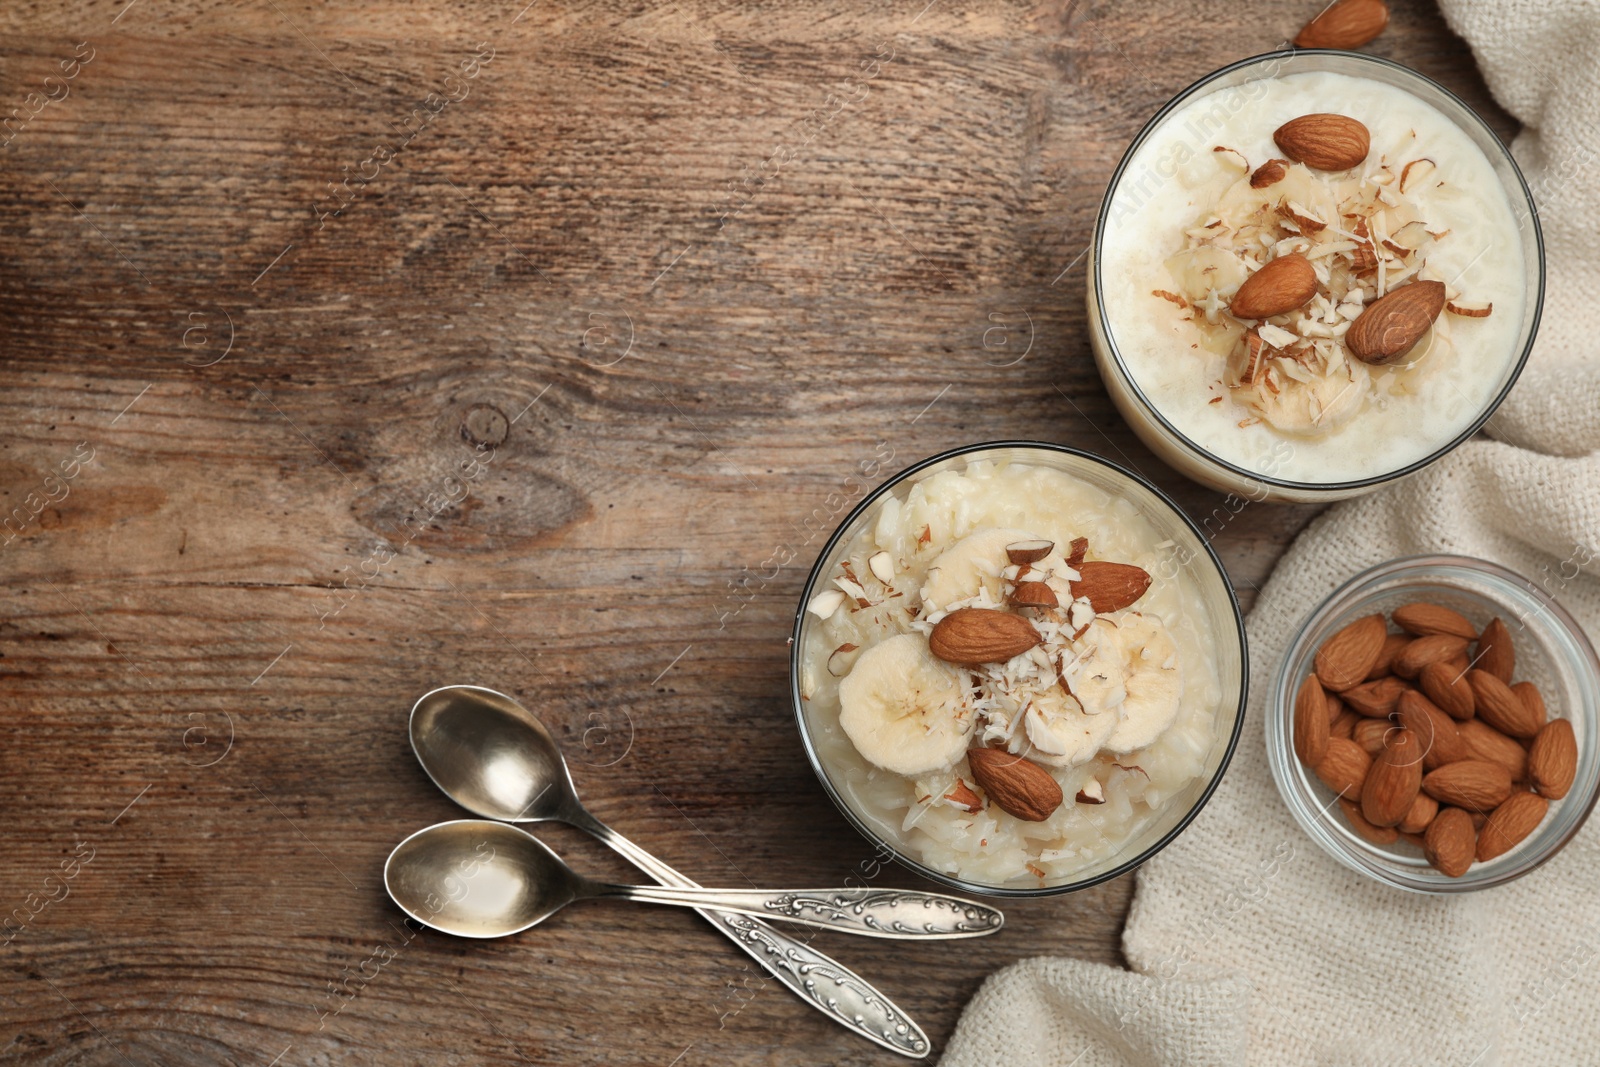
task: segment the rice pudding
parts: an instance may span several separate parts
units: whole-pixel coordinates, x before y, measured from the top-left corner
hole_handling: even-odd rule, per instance
[[[1375,79],[1315,69],[1256,78],[1188,100],[1169,113],[1128,158],[1108,198],[1089,286],[1094,348],[1111,394],[1145,442],[1191,477],[1236,492],[1258,492],[1264,479],[1328,489],[1389,475],[1435,454],[1472,428],[1497,401],[1525,350],[1528,276],[1524,236],[1501,175],[1464,128],[1410,91]]]
[[[1223,693],[1210,604],[1185,556],[1136,502],[1050,466],[976,459],[916,481],[903,496],[884,495],[814,583],[797,657],[798,687],[815,754],[836,791],[872,833],[933,871],[999,887],[1034,888],[1065,882],[1077,872],[1116,857],[1174,805],[1190,804],[1213,766]]]

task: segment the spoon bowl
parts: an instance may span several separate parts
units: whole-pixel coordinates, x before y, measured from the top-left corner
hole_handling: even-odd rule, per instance
[[[506,823],[477,820],[460,820],[433,825],[410,835],[392,851],[384,867],[384,883],[391,897],[410,917],[431,928],[457,936],[484,938],[508,936],[532,927],[577,898],[584,882],[536,838]]]
[[[540,719],[507,695],[477,686],[455,685],[433,690],[419,699],[413,708],[409,728],[412,747],[421,765],[435,784],[458,804],[481,817],[512,822],[529,822],[566,818],[576,806],[576,794],[558,746]]]

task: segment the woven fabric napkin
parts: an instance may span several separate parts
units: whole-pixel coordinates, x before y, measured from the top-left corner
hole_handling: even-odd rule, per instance
[[[945,1067],[1073,1067],[1260,1064],[1409,1065],[1575,1064],[1596,1062],[1600,1040],[1600,820],[1593,820],[1553,861],[1512,884],[1451,899],[1424,897],[1381,886],[1335,863],[1301,832],[1276,792],[1265,760],[1262,700],[1290,633],[1312,607],[1354,572],[1395,557],[1424,552],[1460,553],[1499,562],[1550,590],[1595,637],[1600,632],[1600,267],[1600,0],[1441,0],[1449,24],[1472,45],[1495,97],[1525,125],[1513,148],[1540,205],[1549,277],[1544,323],[1532,358],[1516,389],[1488,427],[1493,441],[1474,441],[1403,484],[1332,508],[1306,530],[1281,561],[1248,620],[1252,694],[1244,736],[1221,788],[1186,834],[1143,867],[1122,942],[1131,971],[1059,957],[1025,960],[988,978],[966,1010],[942,1060]]]

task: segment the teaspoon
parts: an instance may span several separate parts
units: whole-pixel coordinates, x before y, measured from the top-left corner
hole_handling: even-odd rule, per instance
[[[898,939],[949,939],[975,937],[999,931],[1004,920],[999,910],[940,894],[886,889],[755,890],[624,886],[597,882],[576,873],[536,837],[508,823],[485,820],[455,820],[420,829],[396,846],[385,863],[384,881],[391,898],[415,920],[447,934],[472,937],[500,937],[527,930],[576,900],[611,898],[730,911],[859,935]]]
[[[661,884],[693,889],[697,884],[595,818],[581,805],[557,744],[539,718],[508,695],[477,686],[455,685],[433,690],[417,700],[410,717],[410,740],[421,766],[438,787],[456,803],[479,816],[516,823],[558,820],[588,832]],[[702,909],[702,916],[799,997],[840,1024],[882,1046],[910,1058],[925,1058],[931,1049],[930,1040],[914,1020],[876,988],[832,958],[760,920],[732,912]]]

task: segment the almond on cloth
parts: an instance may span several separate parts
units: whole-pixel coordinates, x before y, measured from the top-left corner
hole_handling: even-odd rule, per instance
[[[1374,760],[1362,786],[1361,805],[1363,816],[1375,826],[1395,826],[1403,820],[1410,809],[1420,789],[1423,776],[1423,753],[1421,743],[1415,734],[1402,728],[1394,731],[1385,741],[1384,748]]]
[[[1351,50],[1366,44],[1378,36],[1389,23],[1389,10],[1385,0],[1335,0],[1308,22],[1293,39],[1294,46],[1302,48]]]
[[[1460,877],[1466,873],[1475,858],[1477,833],[1471,815],[1459,808],[1443,806],[1429,825],[1424,838],[1424,853],[1428,863],[1444,874],[1451,877]]]
[[[1315,113],[1298,117],[1280,126],[1273,134],[1274,141],[1287,157],[1315,169],[1333,171],[1345,170],[1361,165],[1370,150],[1370,132],[1364,124],[1351,117],[1329,113]]]
[[[1518,791],[1509,797],[1491,813],[1479,833],[1476,848],[1476,856],[1479,861],[1489,861],[1511,850],[1537,828],[1548,810],[1548,800],[1533,793]]]
[[[1315,654],[1315,671],[1324,686],[1336,692],[1342,692],[1362,682],[1384,646],[1387,628],[1382,615],[1374,614],[1353,621],[1331,636]]]
[[[1047,770],[1025,758],[1002,750],[978,747],[968,751],[968,759],[974,780],[1001,810],[1022,821],[1043,822],[1062,804],[1064,796],[1060,786]]]

